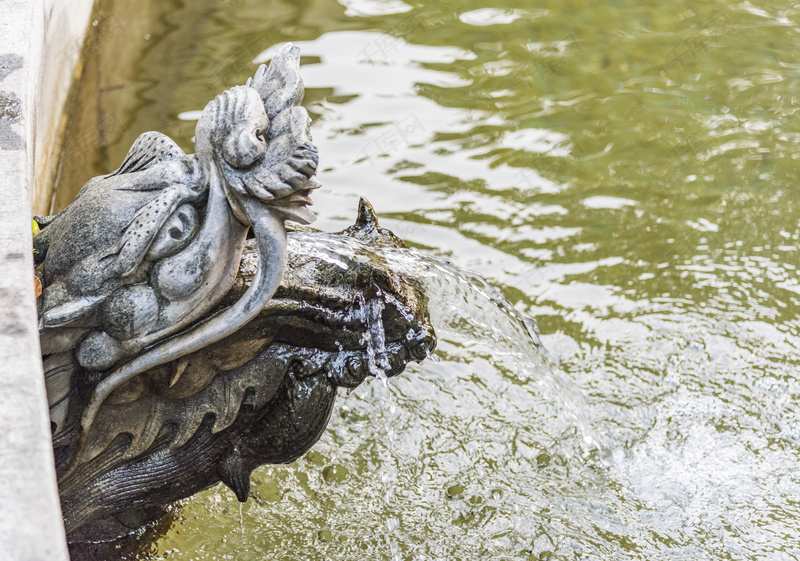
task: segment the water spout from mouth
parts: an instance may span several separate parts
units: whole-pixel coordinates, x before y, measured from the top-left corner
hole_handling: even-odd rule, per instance
[[[385,261],[392,271],[414,284],[427,296],[431,320],[440,341],[454,342],[462,353],[485,358],[515,383],[534,386],[531,391],[541,395],[558,409],[562,431],[577,431],[582,455],[590,456],[604,464],[610,464],[614,450],[605,435],[592,426],[590,406],[585,392],[566,376],[560,368],[558,359],[548,351],[541,341],[535,320],[519,312],[479,274],[462,269],[448,261],[405,248],[376,248],[376,259]],[[362,306],[365,324],[369,326],[364,336],[370,359],[370,372],[383,381],[387,376],[381,364],[381,338],[383,323],[379,321],[383,299],[376,299]],[[303,252],[320,253],[318,257],[334,263],[345,263],[353,259],[354,250],[345,239],[325,247],[324,253],[310,245],[304,247]],[[435,354],[428,358],[437,359]]]

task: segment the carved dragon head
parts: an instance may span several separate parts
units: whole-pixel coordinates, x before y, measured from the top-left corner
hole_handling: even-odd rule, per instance
[[[389,377],[400,373],[410,361],[422,361],[436,344],[422,291],[387,267],[379,251],[403,246],[395,236],[379,227],[370,206],[363,200],[356,225],[336,235],[306,230],[289,233],[287,269],[284,281],[267,307],[250,323],[225,339],[168,364],[158,366],[120,386],[101,406],[76,469],[61,476],[59,483],[66,526],[72,541],[117,536],[163,513],[164,506],[222,480],[243,501],[248,498],[250,472],[261,464],[290,462],[302,455],[319,439],[329,419],[338,387],[353,388],[382,369]],[[213,313],[224,313],[252,285],[259,258],[254,241],[246,246],[235,285]],[[56,452],[57,467],[62,468],[66,453]]]
[[[435,344],[423,293],[390,270],[374,252],[381,246],[399,247],[403,243],[379,226],[368,203],[362,202],[357,224],[339,235],[300,230],[288,238],[283,220],[311,223],[309,192],[316,188],[317,151],[309,135],[310,118],[299,104],[303,96],[298,48],[288,45],[246,85],[231,88],[208,103],[196,127],[196,155],[187,155],[167,136],[152,132],[139,136],[118,171],[88,181],[74,203],[57,216],[40,219],[41,231],[35,238],[37,273],[45,288],[40,303],[40,333],[60,491],[68,534],[91,537],[135,527],[168,504],[222,480],[246,500],[250,472],[259,464],[292,461],[318,440],[327,422],[338,386],[354,388],[372,373],[398,374],[410,360],[421,360]]]

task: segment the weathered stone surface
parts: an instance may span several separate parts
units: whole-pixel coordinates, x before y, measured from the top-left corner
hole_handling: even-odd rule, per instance
[[[0,338],[0,440],[0,558],[18,561],[64,560],[68,557],[57,492],[49,423],[36,326],[36,310],[32,272],[33,257],[31,250],[31,205],[34,189],[34,164],[33,151],[42,62],[41,50],[47,21],[40,2],[0,2],[0,196],[3,202],[0,208]]]
[[[299,48],[288,45],[246,84],[223,92],[206,106],[196,128],[196,155],[186,155],[167,136],[153,132],[141,135],[118,170],[87,182],[74,203],[57,216],[40,218],[41,231],[35,238],[36,272],[44,287],[39,302],[40,335],[61,499],[67,531],[75,539],[115,536],[159,514],[164,506],[222,480],[243,500],[248,499],[250,474],[257,465],[292,461],[314,445],[326,426],[338,387],[352,388],[381,369],[391,376],[402,371],[410,360],[422,360],[435,344],[423,295],[375,258],[374,248],[403,246],[392,234],[380,228],[369,204],[362,200],[356,225],[337,235],[302,230],[287,236],[284,219],[309,224],[314,218],[307,206],[316,183],[317,151],[310,138],[310,119],[301,105],[303,87],[299,72]],[[337,260],[330,257],[344,245],[347,249]]]
[[[107,401],[96,419],[77,469],[69,473],[63,458],[70,457],[66,449],[57,454],[65,522],[72,540],[117,536],[164,512],[162,507],[222,480],[242,500],[247,500],[250,472],[261,464],[290,462],[306,452],[320,437],[328,421],[338,387],[353,388],[373,374],[369,363],[383,360],[387,376],[401,373],[408,362],[423,360],[436,344],[423,294],[381,264],[374,256],[375,249],[401,243],[387,232],[360,226],[335,235],[309,231],[290,232],[286,277],[274,297],[257,318],[227,338],[168,365],[150,370],[133,385],[119,388]],[[253,281],[252,266],[258,254],[252,241],[244,251],[239,278],[215,313],[233,304]],[[332,255],[345,243],[350,256],[338,254],[337,262],[319,257],[327,251]],[[371,333],[384,333],[385,341],[381,349],[368,343]]]

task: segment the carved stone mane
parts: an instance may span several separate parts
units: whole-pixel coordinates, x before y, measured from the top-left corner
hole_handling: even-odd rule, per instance
[[[39,300],[40,333],[60,491],[67,532],[73,540],[118,535],[159,515],[164,506],[223,480],[242,502],[248,498],[250,473],[259,465],[292,461],[309,449],[325,430],[338,386],[355,387],[371,374],[377,351],[391,376],[402,371],[410,360],[422,360],[435,344],[423,293],[374,258],[375,247],[403,247],[398,238],[379,227],[370,205],[362,200],[356,225],[336,235],[305,230],[286,233],[285,219],[307,224],[314,220],[309,193],[316,188],[317,150],[310,138],[310,118],[300,105],[303,95],[298,49],[288,44],[266,69],[263,65],[247,84],[224,91],[206,106],[197,125],[194,155],[186,155],[172,140],[155,131],[140,135],[117,171],[88,181],[72,205],[55,217],[40,218],[41,232],[35,237],[36,273],[45,288]],[[322,246],[347,244],[349,255],[333,262],[316,251]],[[376,349],[368,344],[376,329],[385,333],[385,348]]]

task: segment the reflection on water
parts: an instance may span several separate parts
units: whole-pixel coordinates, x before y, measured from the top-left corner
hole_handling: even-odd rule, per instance
[[[107,4],[93,33],[105,48],[92,48],[84,83],[91,96],[73,112],[54,206],[64,206],[88,177],[115,169],[139,132],[161,129],[189,149],[197,111],[220,90],[243,81],[286,40],[302,46],[307,106],[315,118],[313,134],[320,148],[322,189],[315,196],[321,229],[341,229],[352,221],[359,195],[369,198],[389,228],[418,248],[484,275],[521,314],[537,318],[545,346],[562,361],[550,374],[545,361],[534,368],[500,345],[489,307],[442,270],[436,303],[439,360],[415,366],[386,386],[373,382],[342,398],[331,426],[316,449],[292,465],[259,469],[253,476],[254,498],[240,509],[232,493],[219,486],[188,501],[171,529],[127,558],[161,559],[799,559],[798,496],[800,492],[798,346],[798,204],[796,180],[800,155],[800,52],[800,8],[789,3],[706,1],[691,3],[549,1],[523,7],[494,2],[206,0]]]

